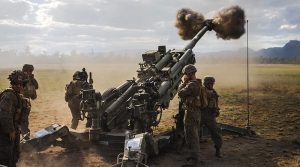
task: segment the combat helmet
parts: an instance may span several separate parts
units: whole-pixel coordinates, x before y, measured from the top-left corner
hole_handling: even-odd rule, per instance
[[[80,71],[76,71],[73,75],[73,80],[80,80],[80,76],[79,75]]]
[[[205,76],[204,79],[204,84],[209,83],[215,83],[215,78],[211,76]]]
[[[24,64],[22,70],[23,72],[28,71],[32,72],[34,70],[34,66],[30,64]]]
[[[14,70],[8,77],[8,78],[10,81],[11,85],[20,84],[21,84],[25,85],[28,81],[27,77],[25,75],[21,70]]]
[[[189,64],[185,66],[182,71],[183,74],[191,74],[197,72],[197,70],[195,66],[191,64]]]

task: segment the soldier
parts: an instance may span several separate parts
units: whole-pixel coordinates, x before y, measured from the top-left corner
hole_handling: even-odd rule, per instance
[[[29,115],[31,110],[31,106],[30,99],[34,100],[35,98],[36,100],[37,96],[36,90],[37,90],[39,86],[37,81],[34,77],[33,70],[34,72],[34,68],[33,65],[28,64],[24,64],[22,70],[23,72],[26,76],[28,80],[28,82],[21,93],[23,94],[24,98],[24,110],[22,111],[22,115],[21,132],[24,137],[24,139],[28,140],[30,136],[29,121]]]
[[[198,159],[200,151],[199,138],[198,132],[199,132],[201,116],[201,111],[200,111],[205,105],[206,107],[205,97],[206,97],[204,93],[205,93],[201,87],[201,86],[197,80],[195,74],[197,70],[194,65],[189,64],[191,65],[186,65],[183,69],[184,78],[184,82],[180,87],[180,91],[179,89],[178,95],[183,103],[182,105],[184,106],[185,112],[185,136],[187,147],[188,145],[189,153],[187,159],[187,166],[197,166]]]
[[[221,154],[220,150],[222,145],[222,136],[221,136],[219,128],[217,127],[216,118],[217,117],[219,116],[218,95],[214,88],[213,88],[215,81],[214,77],[208,76],[207,75],[204,79],[204,83],[205,89],[207,96],[208,105],[202,110],[201,115],[201,125],[203,128],[203,125],[207,127],[211,135],[211,137],[215,145],[216,153],[215,151],[215,156],[221,158]]]
[[[80,94],[80,90],[89,85],[88,84],[85,80],[86,80],[84,73],[80,72],[81,71],[76,71],[73,75],[73,80],[68,84],[66,86],[65,101],[67,102],[72,114],[72,118],[71,127],[72,129],[76,129],[80,120],[82,119],[81,116],[80,102],[81,102]],[[91,127],[91,120],[92,119],[88,118],[87,119],[86,127]]]
[[[24,88],[22,92],[22,95],[23,93],[24,97],[29,98],[33,100],[37,98],[37,95],[36,91],[39,87],[37,80],[34,78],[34,74],[33,73],[34,69],[33,65],[28,64],[24,64],[22,70],[26,75],[28,78],[28,82]]]
[[[22,101],[22,97],[20,96],[20,92],[21,92],[26,83],[25,77],[22,71],[18,70],[19,71],[14,71],[10,74],[8,78],[10,81],[11,87],[3,91],[0,95],[0,164],[10,167],[15,167],[17,162],[19,158],[20,150],[19,151],[20,135],[19,129],[21,116]]]
[[[21,113],[20,123],[20,127],[21,133],[24,139],[25,140],[29,140],[30,138],[30,129],[28,128],[29,124],[29,114],[31,110],[31,106],[30,99],[25,97],[21,93],[21,98],[22,106],[21,111],[22,115]]]

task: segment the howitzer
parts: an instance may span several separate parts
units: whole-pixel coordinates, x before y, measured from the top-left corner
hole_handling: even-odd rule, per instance
[[[137,79],[129,80],[117,88],[110,89],[103,93],[101,98],[94,98],[93,104],[82,108],[87,112],[92,112],[93,125],[90,131],[90,140],[95,140],[96,142],[99,138],[98,132],[106,132],[118,129],[125,130],[133,130],[135,134],[147,132],[152,134],[152,129],[160,123],[163,110],[168,108],[170,102],[178,92],[178,88],[182,78],[182,68],[186,65],[195,63],[195,55],[192,50],[201,37],[208,31],[212,30],[213,25],[211,20],[207,20],[203,24],[202,28],[188,44],[181,50],[170,50],[166,51],[166,46],[159,46],[157,51],[148,51],[142,54],[143,62],[139,64],[139,68],[137,71]],[[95,91],[91,91],[90,94],[95,94]],[[83,105],[85,98],[83,95]],[[93,95],[88,97],[97,97]]]
[[[182,69],[189,64],[195,64],[195,55],[192,50],[204,34],[208,31],[213,30],[217,33],[217,37],[225,39],[237,39],[246,31],[244,30],[245,16],[243,10],[237,6],[234,6],[221,12],[212,20],[203,21],[204,17],[188,9],[182,9],[178,11],[177,16],[176,26],[179,30],[179,35],[185,40],[193,38],[182,50],[176,50],[174,49],[166,51],[166,46],[159,46],[157,51],[149,51],[142,54],[143,61],[137,71],[137,79],[128,80],[117,88],[111,88],[100,94],[92,86],[93,82],[90,72],[90,82],[84,68],[80,74],[80,78],[91,86],[81,89],[81,109],[84,119],[87,112],[88,118],[92,118],[92,126],[86,131],[77,133],[71,131],[71,135],[65,133],[69,132],[66,126],[51,126],[41,131],[49,135],[43,135],[38,138],[30,140],[24,143],[32,146],[39,146],[37,143],[41,141],[48,141],[47,147],[54,142],[59,143],[57,138],[61,138],[62,144],[66,142],[74,142],[70,145],[82,145],[83,143],[96,144],[101,144],[101,148],[107,147],[110,151],[124,149],[123,153],[119,154],[116,166],[146,166],[148,155],[158,154],[161,149],[171,144],[177,146],[184,144],[184,140],[175,140],[179,138],[183,139],[183,133],[184,125],[183,120],[185,112],[182,102],[179,102],[179,113],[174,117],[176,121],[176,130],[167,131],[158,135],[153,135],[153,128],[159,124],[161,119],[163,110],[168,108],[170,101],[174,98],[177,93],[183,76]],[[219,124],[222,131],[243,135],[249,134],[249,130],[247,130],[223,124]],[[41,144],[41,148],[44,148],[44,144]],[[78,142],[79,140],[80,144],[72,144]]]
[[[192,50],[197,43],[206,32],[212,30],[213,25],[211,20],[206,20],[203,24],[202,28],[186,46],[181,50],[166,50],[166,46],[159,46],[157,51],[150,51],[146,52],[142,55],[143,61],[137,71],[137,79],[128,80],[117,88],[112,88],[105,91],[102,95],[93,89],[92,84],[92,78],[90,73],[90,86],[81,90],[81,109],[83,113],[87,113],[92,120],[92,125],[88,133],[79,134],[85,139],[87,135],[90,142],[94,143],[99,143],[107,146],[111,148],[115,146],[120,149],[124,148],[124,153],[118,156],[118,162],[115,166],[136,166],[135,164],[143,165],[147,163],[147,158],[149,153],[157,154],[161,148],[167,145],[177,137],[174,131],[165,133],[158,136],[152,136],[153,128],[159,124],[162,116],[162,111],[168,108],[170,102],[177,94],[179,85],[183,76],[182,70],[185,65],[191,64],[195,64],[195,55]],[[183,132],[183,120],[184,112],[181,107],[181,102],[179,108],[179,113],[176,118],[176,128]],[[243,129],[220,124],[222,131],[230,128],[234,132],[242,134],[248,132]],[[56,137],[64,137],[68,139],[65,134],[60,134]],[[75,136],[75,132],[70,132]],[[42,137],[40,140],[47,137]]]

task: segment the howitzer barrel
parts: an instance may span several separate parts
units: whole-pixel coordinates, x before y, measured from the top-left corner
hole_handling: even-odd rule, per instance
[[[117,98],[123,94],[134,82],[135,81],[129,80],[128,80],[114,90],[113,93],[109,94],[107,97],[103,96],[104,97],[105,102],[109,102],[114,99]],[[104,95],[106,93],[102,94]]]
[[[179,83],[177,82],[180,81],[181,77],[179,77],[184,66],[188,64],[194,64],[195,61],[194,56],[194,55],[191,49],[188,49],[174,66],[171,68],[170,73],[170,78],[177,80],[175,82],[167,81],[162,82],[162,83],[158,91],[160,95],[160,96],[164,96],[168,91],[171,87]]]
[[[188,49],[192,50],[196,44],[206,32],[212,30],[213,24],[212,25],[212,20],[206,20],[203,27],[195,36],[191,41],[184,49],[184,50],[188,50]],[[169,50],[165,55],[155,66],[155,68],[159,71],[163,69],[168,63],[172,58],[172,54],[169,52],[172,50]]]
[[[162,97],[163,96],[166,94],[171,85],[171,82],[169,81],[166,81],[162,82],[158,91],[160,96]]]
[[[165,55],[155,66],[155,68],[159,71],[163,69],[169,62],[172,58],[172,54],[169,52],[172,50],[169,50]]]
[[[117,100],[106,109],[104,114],[106,115],[106,116],[115,111],[127,100],[135,93],[138,87],[137,85],[131,85]]]
[[[188,64],[194,64],[194,60],[195,60],[193,55],[194,55],[191,49],[186,50],[185,52],[176,64],[171,68],[170,72],[171,76],[180,73],[183,67]]]
[[[186,45],[186,48],[185,46],[184,50],[193,49],[196,44],[206,32],[211,30],[212,29],[212,25],[210,20],[207,20],[205,23],[205,24],[201,30],[197,33],[188,45]]]
[[[127,90],[133,83],[133,81],[131,80],[127,80],[127,81],[118,87],[116,88],[121,94]]]

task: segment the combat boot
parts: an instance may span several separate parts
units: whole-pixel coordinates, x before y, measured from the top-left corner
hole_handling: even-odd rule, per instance
[[[216,148],[215,156],[219,158],[223,158],[222,157],[221,153],[220,148]]]

